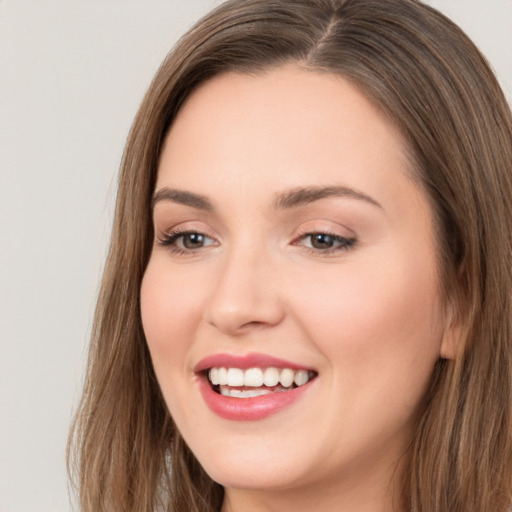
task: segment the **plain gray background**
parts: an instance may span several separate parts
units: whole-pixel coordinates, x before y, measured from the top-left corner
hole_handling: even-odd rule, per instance
[[[62,512],[70,510],[64,459],[68,426],[79,395],[94,304],[107,245],[115,193],[116,173],[129,127],[141,98],[159,64],[174,42],[197,18],[219,2],[211,0],[0,0],[0,512]],[[460,24],[489,58],[511,100],[512,96],[512,0],[433,0],[429,1]]]

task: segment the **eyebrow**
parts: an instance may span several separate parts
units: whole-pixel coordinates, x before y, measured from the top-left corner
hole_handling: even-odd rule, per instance
[[[151,207],[154,208],[157,203],[163,201],[169,201],[202,210],[209,211],[213,211],[213,205],[207,197],[189,192],[165,187],[161,189],[153,195],[151,202]]]
[[[332,197],[348,197],[364,201],[372,205],[382,208],[382,206],[373,198],[355,189],[343,186],[329,186],[325,187],[304,187],[296,188],[286,192],[278,194],[275,199],[273,205],[275,209],[290,209],[309,204],[322,199]],[[152,209],[159,202],[164,201],[168,201],[206,211],[213,211],[214,208],[210,200],[205,196],[186,191],[164,187],[155,193],[152,198],[151,203]]]
[[[328,186],[326,187],[312,187],[296,188],[282,194],[278,194],[274,202],[274,207],[277,209],[286,208],[284,209],[293,208],[311,203],[325,198],[334,197],[348,197],[364,201],[372,205],[382,208],[382,206],[373,198],[355,189],[343,186]]]

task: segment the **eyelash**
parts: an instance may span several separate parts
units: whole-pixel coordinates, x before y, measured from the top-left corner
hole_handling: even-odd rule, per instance
[[[206,239],[214,240],[208,236],[201,232],[192,230],[184,229],[177,229],[165,234],[157,240],[160,246],[166,247],[173,253],[179,255],[184,255],[193,253],[194,249],[181,248],[177,245],[177,241],[182,238],[188,235],[198,235],[203,237]],[[196,249],[201,249],[204,247],[200,247]]]
[[[329,255],[338,252],[352,250],[356,244],[356,239],[341,236],[335,233],[327,231],[307,231],[298,236],[292,245],[300,245],[299,242],[315,236],[321,236],[330,237],[333,243],[339,244],[338,246],[326,249],[318,249],[313,247],[301,246],[310,253],[317,255]],[[169,249],[173,253],[179,255],[191,254],[198,250],[202,249],[210,244],[192,249],[182,248],[177,245],[178,240],[188,235],[196,235],[204,237],[205,239],[214,240],[205,234],[198,231],[177,229],[164,235],[158,239],[158,244]]]
[[[345,237],[327,230],[319,230],[317,231],[307,231],[299,235],[292,245],[299,245],[298,242],[303,241],[309,238],[310,242],[314,236],[321,236],[330,237],[333,243],[337,243],[340,245],[327,249],[319,249],[312,247],[303,246],[304,249],[313,254],[322,256],[323,255],[330,255],[339,252],[348,251],[354,248],[357,242],[355,238]]]

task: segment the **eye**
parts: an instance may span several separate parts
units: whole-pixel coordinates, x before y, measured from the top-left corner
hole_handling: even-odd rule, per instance
[[[347,250],[354,246],[357,241],[353,238],[349,238],[334,234],[317,232],[319,233],[307,233],[300,237],[300,239],[294,244],[301,245],[310,250],[319,253],[329,253],[338,251]]]
[[[199,232],[189,231],[185,232],[180,231],[169,233],[159,239],[159,244],[163,246],[168,247],[178,253],[190,252],[210,246],[216,243],[213,239],[204,234]]]
[[[207,238],[206,236],[200,233],[188,233],[178,237],[176,240],[177,243],[178,239],[181,243],[178,245],[183,245],[184,248],[189,249],[196,249],[202,247],[206,244]]]

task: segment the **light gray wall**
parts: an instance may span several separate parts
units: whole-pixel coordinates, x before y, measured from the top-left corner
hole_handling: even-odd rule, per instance
[[[65,443],[72,410],[78,397],[96,292],[107,242],[115,190],[115,177],[125,138],[139,102],[157,66],[180,34],[196,19],[217,2],[210,0],[90,0],[83,2],[68,0],[0,0],[0,512],[63,512],[69,509],[64,461]],[[460,23],[491,60],[507,92],[512,99],[512,0],[434,0],[430,2]]]

